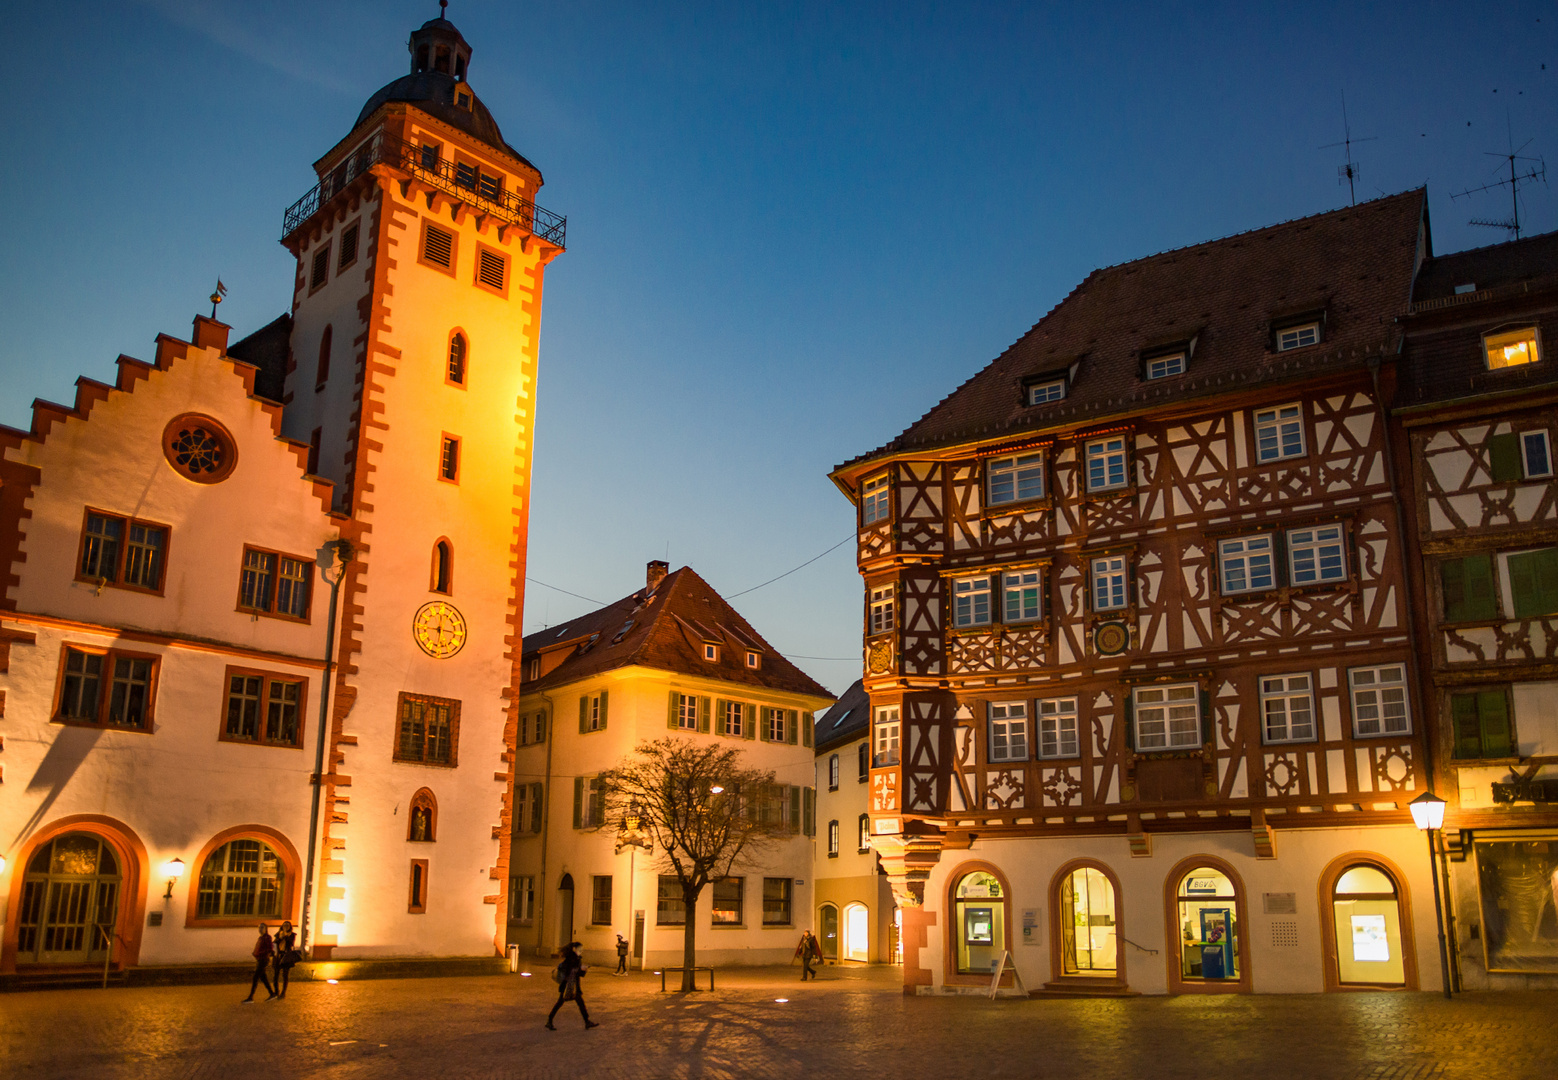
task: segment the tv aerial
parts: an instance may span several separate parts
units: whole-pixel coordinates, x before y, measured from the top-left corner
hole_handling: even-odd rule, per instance
[[[1521,185],[1536,181],[1545,182],[1545,161],[1540,157],[1525,156],[1520,153],[1535,140],[1529,140],[1518,148],[1513,147],[1512,133],[1509,138],[1510,150],[1506,153],[1485,152],[1486,156],[1492,156],[1504,159],[1508,166],[1509,177],[1451,194],[1452,200],[1505,187],[1509,187],[1512,204],[1512,216],[1503,220],[1470,219],[1468,223],[1475,226],[1504,229],[1512,234],[1512,239],[1520,239],[1519,190]]]
[[[1319,149],[1328,149],[1340,146],[1345,148],[1345,164],[1338,166],[1338,184],[1346,183],[1349,188],[1350,202],[1356,206],[1355,185],[1360,175],[1360,166],[1351,157],[1351,143],[1358,142],[1376,141],[1378,137],[1365,137],[1354,140],[1351,137],[1345,102],[1345,92],[1342,96],[1342,108],[1344,119],[1344,141],[1324,145]]]

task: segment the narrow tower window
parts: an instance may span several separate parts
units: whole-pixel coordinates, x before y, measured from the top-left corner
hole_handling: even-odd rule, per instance
[[[441,539],[435,545],[433,552],[431,591],[447,594],[452,593],[452,545],[446,540]]]
[[[460,440],[456,437],[447,434],[442,436],[439,473],[441,479],[450,482],[457,482],[459,472]]]
[[[466,359],[467,348],[465,339],[461,333],[457,332],[451,336],[449,348],[447,372],[447,382],[456,385],[464,385],[465,381]]]
[[[314,428],[310,438],[306,467],[307,474],[313,476],[318,475],[321,442],[322,438],[322,428]]]
[[[323,391],[329,376],[333,334],[332,326],[327,325],[323,333],[319,349],[319,356],[316,371],[316,392]]]

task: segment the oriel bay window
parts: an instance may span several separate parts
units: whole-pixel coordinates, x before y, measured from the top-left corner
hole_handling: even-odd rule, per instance
[[[1200,687],[1194,683],[1164,686],[1136,687],[1133,694],[1135,750],[1146,752],[1200,747],[1202,743]]]
[[[107,585],[156,592],[162,591],[169,532],[167,527],[88,509],[83,529],[77,580],[99,585]]]
[[[873,587],[869,591],[869,633],[873,635],[892,631],[895,626],[895,589],[892,584]]]
[[[305,621],[309,618],[311,588],[311,560],[272,551],[246,546],[243,552],[238,608],[243,611]]]
[[[888,473],[883,473],[866,480],[862,485],[860,500],[861,526],[867,526],[890,518],[890,490]]]
[[[874,745],[873,760],[875,768],[899,764],[900,726],[900,708],[896,706],[886,706],[877,709],[874,724]]]
[[[991,578],[988,574],[979,576],[952,579],[954,626],[960,628],[989,625],[991,621]]]
[[[292,747],[302,746],[302,713],[305,682],[298,678],[230,668],[225,672],[227,680],[225,718],[222,736],[223,740]]]
[[[398,736],[394,748],[393,761],[452,767],[457,764],[457,750],[460,701],[409,694],[402,692],[399,696],[399,716]]]
[[[94,650],[67,645],[63,651],[59,696],[54,713],[55,722],[145,731],[151,731],[158,657],[113,650]]]
[[[987,504],[992,506],[1041,499],[1044,495],[1044,454],[1030,453],[986,460]]]

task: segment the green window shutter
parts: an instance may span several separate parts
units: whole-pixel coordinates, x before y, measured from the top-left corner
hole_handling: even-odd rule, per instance
[[[1444,615],[1446,622],[1458,622],[1466,619],[1467,602],[1465,576],[1465,565],[1468,559],[1446,559],[1440,563],[1440,570]]]
[[[599,693],[599,730],[606,730],[608,719],[608,691],[604,689]]]
[[[579,710],[579,730],[581,734],[586,733],[588,729],[589,699],[589,695],[584,695],[580,697]]]
[[[1460,758],[1476,758],[1481,756],[1481,730],[1477,706],[1477,695],[1473,693],[1451,695],[1450,701],[1452,724],[1454,731],[1455,757]]]
[[[538,834],[542,831],[542,822],[544,811],[543,802],[544,790],[541,782],[531,783],[531,832]]]
[[[1558,548],[1548,548],[1508,556],[1507,564],[1514,605],[1513,615],[1517,618],[1526,618],[1558,612]]]
[[[699,712],[697,726],[697,730],[702,733],[708,733],[710,729],[711,699],[703,696],[699,701]]]
[[[809,748],[813,746],[813,730],[815,722],[814,713],[810,712],[802,712],[800,716],[800,731],[803,745]]]
[[[1499,483],[1517,482],[1523,478],[1523,473],[1519,440],[1518,434],[1511,432],[1490,437],[1488,443],[1492,480]]]
[[[798,786],[789,786],[788,794],[789,804],[789,813],[786,825],[789,832],[794,833],[801,832],[803,827],[802,814],[802,788]]]
[[[1470,555],[1463,560],[1465,596],[1467,608],[1466,618],[1482,620],[1497,618],[1497,592],[1495,585],[1492,554]]]
[[[679,700],[680,696],[677,691],[671,690],[669,696],[668,727],[673,730],[678,728],[679,712]]]
[[[1124,699],[1122,713],[1125,745],[1129,750],[1134,751],[1136,747],[1134,725],[1134,697],[1131,689],[1127,686],[1124,690]]]
[[[804,789],[804,831],[807,838],[816,836],[815,789],[808,787]]]
[[[573,821],[573,828],[578,829],[583,828],[584,792],[585,779],[581,777],[575,777],[574,786]]]
[[[798,726],[799,715],[797,710],[787,710],[785,714],[786,738],[787,743],[793,745],[797,744],[798,738]]]
[[[758,735],[758,739],[765,742],[769,741],[768,718],[768,707],[760,707],[758,710],[758,723],[757,727]]]
[[[713,712],[711,716],[711,728],[717,734],[726,735],[726,717],[728,709],[728,703],[723,699],[716,698],[713,702]]]
[[[1513,755],[1512,736],[1506,696],[1502,689],[1479,692],[1476,696],[1476,704],[1480,722],[1482,749],[1482,757],[1505,757]]]
[[[758,709],[756,705],[745,705],[745,722],[743,726],[743,739],[755,740],[758,724]]]
[[[1202,740],[1203,744],[1214,743],[1215,737],[1210,690],[1202,689],[1199,696],[1200,715]]]

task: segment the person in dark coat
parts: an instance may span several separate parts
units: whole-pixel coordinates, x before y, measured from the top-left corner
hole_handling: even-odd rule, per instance
[[[559,988],[559,997],[550,1012],[545,1027],[550,1030],[556,1030],[552,1022],[556,1014],[566,1000],[575,1000],[587,1030],[599,1025],[590,1020],[582,993],[580,982],[586,971],[578,952],[581,943],[572,942],[563,947],[562,958],[556,969],[556,976]]]
[[[627,941],[622,935],[618,934],[616,944],[618,963],[614,975],[626,975],[628,970],[627,964],[629,947]]]
[[[815,981],[816,974],[812,966],[813,962],[822,959],[820,945],[809,929],[804,932],[796,950],[796,956],[800,957],[803,967],[802,982],[809,977]]]
[[[268,1000],[276,999],[277,994],[269,978],[268,969],[275,950],[274,943],[265,923],[259,923],[258,928],[258,939],[253,949],[252,955],[256,964],[249,994],[241,1003],[253,1003],[256,988],[263,982],[269,994]]]
[[[284,999],[290,982],[290,972],[296,960],[294,953],[297,937],[290,921],[284,921],[273,938],[274,948],[272,963],[272,977],[277,996]]]

